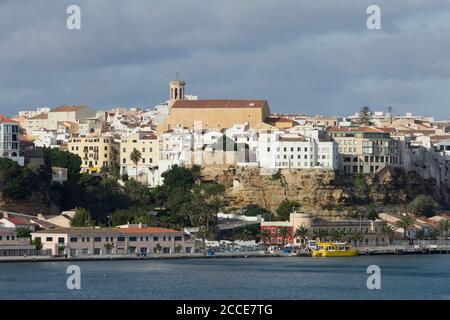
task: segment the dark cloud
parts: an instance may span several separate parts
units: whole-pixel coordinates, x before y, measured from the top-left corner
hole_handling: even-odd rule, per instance
[[[450,1],[411,0],[407,1],[377,1],[382,10],[382,30],[370,31],[366,28],[366,9],[373,1],[226,0],[182,0],[176,1],[150,0],[89,0],[56,1],[52,0],[4,1],[0,2],[0,111],[11,115],[19,109],[77,103],[88,104],[97,109],[115,106],[151,106],[167,98],[167,83],[178,70],[188,85],[188,91],[205,98],[268,98],[272,111],[305,113],[350,114],[366,103],[378,111],[391,106],[400,113],[409,112],[430,114],[438,118],[450,118],[450,21]],[[65,28],[66,9],[69,4],[79,4],[82,10],[82,31],[70,31]]]

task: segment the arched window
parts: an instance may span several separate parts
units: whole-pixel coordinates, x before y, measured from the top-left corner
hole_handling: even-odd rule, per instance
[[[8,152],[4,152],[3,155],[4,157],[8,157],[9,155],[9,153]]]

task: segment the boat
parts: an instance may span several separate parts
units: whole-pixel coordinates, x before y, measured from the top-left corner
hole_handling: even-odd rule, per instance
[[[358,251],[354,249],[350,244],[344,243],[322,242],[318,242],[316,248],[311,255],[314,257],[345,257],[356,256],[358,255]]]

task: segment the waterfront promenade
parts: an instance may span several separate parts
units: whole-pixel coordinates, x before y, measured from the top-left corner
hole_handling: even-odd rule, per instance
[[[143,256],[139,256],[135,254],[111,255],[83,255],[71,257],[55,257],[46,255],[26,256],[0,256],[0,263],[5,262],[37,262],[58,261],[62,262],[67,261],[95,261],[118,260],[137,260],[180,259],[198,259],[231,258],[286,257],[296,257],[300,256],[307,257],[312,253],[297,254],[299,253],[283,253],[281,252],[271,253],[262,250],[260,251],[226,252],[216,252],[212,255],[208,255],[203,252],[187,254],[180,253],[168,254],[150,254]],[[386,246],[368,247],[356,247],[359,255],[392,255],[415,254],[450,254],[450,243],[446,241],[438,244],[422,244],[410,245],[402,244]]]

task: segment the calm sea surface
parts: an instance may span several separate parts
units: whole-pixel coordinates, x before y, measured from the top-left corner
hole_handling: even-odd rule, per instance
[[[54,262],[32,263],[0,263],[0,299],[446,299],[450,299],[450,255],[410,255],[406,256],[367,256],[351,258],[274,258],[163,260],[77,262],[70,263]],[[66,270],[70,264],[77,264],[81,269],[81,290],[68,290],[66,284],[67,277]],[[369,276],[366,272],[367,266],[376,264],[381,268],[381,290],[367,290],[366,281]]]

